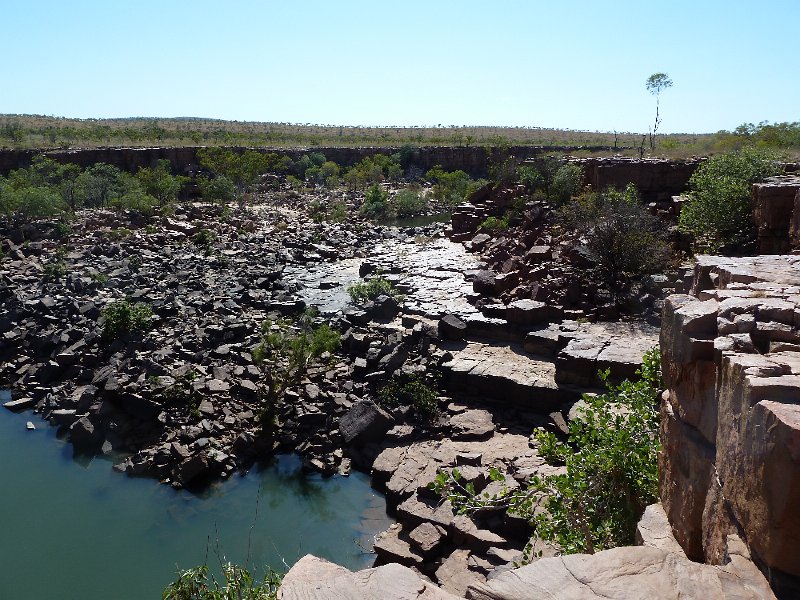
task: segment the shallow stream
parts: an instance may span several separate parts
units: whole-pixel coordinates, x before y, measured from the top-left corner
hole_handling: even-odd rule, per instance
[[[266,564],[283,571],[307,552],[320,555],[352,569],[369,566],[374,556],[365,552],[376,534],[390,526],[383,497],[370,488],[368,477],[360,473],[327,479],[301,473],[299,460],[291,456],[278,457],[273,464],[217,484],[198,496],[187,491],[177,492],[151,479],[132,479],[114,471],[108,458],[74,458],[72,446],[56,436],[56,429],[29,412],[14,414],[0,407],[0,598],[18,600],[51,599],[68,600],[139,600],[159,597],[164,586],[175,578],[176,568],[187,568],[206,562],[213,568],[223,560],[260,567]],[[9,400],[8,393],[0,391],[0,403]],[[35,424],[37,430],[25,430],[29,420]]]

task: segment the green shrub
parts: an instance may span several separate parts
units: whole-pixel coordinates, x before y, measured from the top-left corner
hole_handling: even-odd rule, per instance
[[[780,172],[778,157],[774,152],[753,147],[745,147],[738,151],[711,157],[699,167],[691,177],[689,201],[683,205],[679,218],[679,227],[694,236],[698,250],[717,252],[726,247],[740,246],[755,239],[751,203],[751,188],[753,183]]]
[[[418,190],[407,188],[398,192],[393,198],[391,203],[393,212],[399,217],[406,217],[416,215],[424,211],[427,207],[427,201]]]
[[[367,191],[365,195],[365,199],[359,211],[361,214],[370,218],[379,218],[385,216],[387,209],[388,192],[376,183],[371,186]]]
[[[434,200],[441,202],[450,206],[454,206],[463,202],[472,192],[486,184],[486,180],[477,180],[473,181],[467,173],[461,170],[457,170],[452,172],[447,172],[437,165],[426,173],[425,178],[434,183],[431,195]]]
[[[497,232],[506,230],[509,226],[509,224],[507,216],[500,217],[490,216],[485,219],[480,225],[480,229],[491,232]]]
[[[317,313],[314,309],[308,309],[295,324],[285,320],[274,322],[270,320],[263,321],[260,341],[252,350],[253,361],[260,369],[262,374],[259,391],[262,407],[258,417],[263,426],[270,427],[274,422],[278,403],[290,385],[298,383],[306,372],[310,361],[321,357],[326,353],[334,353],[339,347],[341,342],[339,333],[326,324],[314,325],[314,319]]]
[[[536,168],[530,165],[521,165],[516,169],[517,181],[524,186],[529,193],[531,193],[543,187],[545,182],[544,177]]]
[[[660,449],[659,436],[658,398],[662,387],[658,348],[645,353],[637,381],[623,381],[619,386],[611,386],[606,394],[595,396],[585,395],[579,417],[570,422],[568,440],[562,443],[552,433],[539,430],[534,434],[540,446],[540,454],[550,465],[564,465],[565,473],[534,477],[516,490],[506,490],[495,496],[475,494],[474,488],[463,484],[457,471],[439,473],[431,487],[450,500],[459,513],[471,513],[487,507],[502,507],[531,521],[536,527],[536,538],[556,543],[565,553],[592,553],[616,546],[633,544],[636,525],[646,506],[658,500],[657,456]],[[493,480],[502,481],[503,477],[496,469],[489,473]],[[532,557],[530,544],[525,555],[528,560]],[[608,372],[601,375],[607,381]]]
[[[201,228],[192,238],[193,244],[199,248],[203,249],[206,253],[210,252],[211,248],[217,237],[213,232],[205,228]]]
[[[373,300],[379,296],[384,295],[392,297],[399,301],[402,297],[391,282],[379,274],[362,281],[354,283],[348,286],[347,291],[350,296],[352,301],[356,304],[361,304]]]
[[[140,302],[134,303],[126,298],[112,302],[103,309],[101,315],[103,322],[103,339],[110,340],[115,339],[134,330],[145,331],[150,328],[152,317],[152,310],[150,306]]]
[[[136,177],[147,194],[155,198],[161,206],[167,203],[177,200],[179,194],[184,185],[190,181],[190,178],[182,176],[176,176],[171,174],[171,165],[169,161],[165,159],[160,159],[154,168],[140,168],[137,173]]]
[[[202,176],[197,178],[197,183],[199,187],[202,198],[207,201],[216,202],[228,202],[234,199],[236,194],[236,187],[233,181],[224,175],[219,175],[212,178]]]
[[[558,205],[565,203],[567,201],[581,190],[583,178],[583,168],[574,163],[567,162],[560,166],[555,173],[549,191],[549,198]]]
[[[409,376],[393,378],[379,393],[379,403],[388,408],[394,408],[400,406],[411,406],[417,416],[425,420],[431,420],[436,414],[438,410],[438,395],[436,390],[425,382],[422,376],[417,373]]]
[[[259,582],[246,568],[229,563],[222,566],[224,582],[218,582],[215,577],[210,576],[208,566],[204,565],[183,571],[178,573],[178,578],[163,589],[162,600],[275,600],[283,576],[269,568]]]

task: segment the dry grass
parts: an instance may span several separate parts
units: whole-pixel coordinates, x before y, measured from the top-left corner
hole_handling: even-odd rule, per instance
[[[26,148],[83,148],[107,146],[130,146],[135,147],[159,145],[181,146],[202,145],[231,145],[288,147],[305,146],[354,146],[453,145],[459,146],[490,145],[598,146],[621,149],[637,147],[641,142],[641,134],[576,131],[538,128],[478,126],[416,127],[362,127],[232,121],[186,118],[156,119],[135,118],[125,119],[74,119],[29,115],[0,115],[0,143],[3,147]],[[714,135],[676,134],[660,137],[664,149],[692,154],[695,148],[703,148],[713,141]]]

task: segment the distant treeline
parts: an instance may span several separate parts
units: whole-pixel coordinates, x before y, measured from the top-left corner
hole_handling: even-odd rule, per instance
[[[462,126],[402,127],[372,127],[228,121],[212,119],[179,118],[75,119],[30,115],[0,115],[0,147],[49,149],[112,146],[128,146],[135,147],[159,145],[182,146],[198,145],[211,146],[311,147],[317,146],[401,146],[405,144],[461,146],[487,145],[604,146],[611,152],[634,155],[642,144],[642,133],[593,132],[525,127]],[[655,154],[674,157],[730,151],[750,145],[780,150],[794,154],[800,153],[800,122],[771,123],[763,122],[758,124],[746,123],[730,131],[705,134],[666,134],[658,136]]]

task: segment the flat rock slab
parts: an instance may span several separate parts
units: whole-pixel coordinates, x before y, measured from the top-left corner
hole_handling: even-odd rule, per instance
[[[570,339],[565,348],[558,353],[555,363],[555,382],[590,387],[602,384],[597,375],[598,371],[609,369],[611,382],[617,382],[635,377],[636,371],[640,367],[644,353],[659,344],[659,329],[646,324],[624,323],[581,323],[569,335]]]
[[[385,483],[386,492],[390,495],[402,497],[410,496],[434,480],[437,472],[441,469],[450,469],[458,464],[458,456],[467,453],[480,453],[482,465],[487,469],[491,466],[503,469],[526,457],[530,464],[540,467],[545,463],[528,444],[528,437],[520,434],[504,433],[495,433],[491,438],[484,440],[464,440],[450,439],[419,441],[406,446],[396,446],[385,448],[375,459],[372,466],[373,482],[380,484]]]
[[[284,576],[278,595],[279,600],[455,600],[459,598],[422,579],[411,569],[395,563],[356,572],[351,572],[345,568],[311,555],[305,555]]]
[[[580,395],[578,388],[556,383],[556,365],[551,361],[532,358],[518,344],[468,342],[459,344],[442,344],[443,349],[449,351],[453,358],[442,365],[445,384],[455,391],[463,391],[484,396],[497,402],[539,412],[548,413],[578,399]]]
[[[452,438],[458,440],[485,439],[493,435],[495,428],[491,415],[488,411],[479,409],[471,409],[455,415],[450,418],[450,423],[453,429]]]
[[[542,559],[529,565],[503,573],[485,583],[470,585],[465,597],[474,600],[528,600],[535,598],[582,600],[608,599],[627,600],[731,600],[771,600],[775,598],[763,576],[747,557],[732,553],[730,564],[720,566],[703,565],[657,548],[645,547],[621,547],[589,555],[578,554]]]

